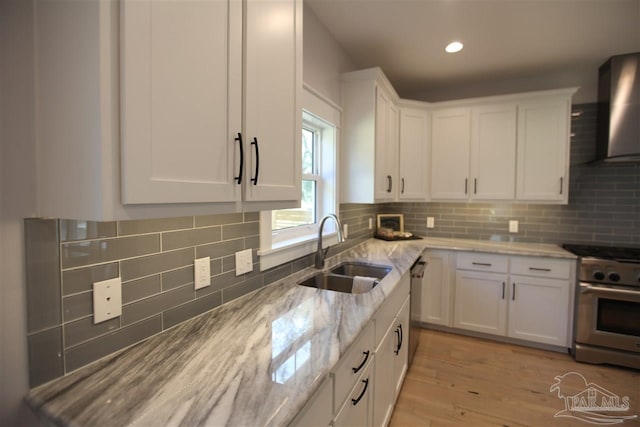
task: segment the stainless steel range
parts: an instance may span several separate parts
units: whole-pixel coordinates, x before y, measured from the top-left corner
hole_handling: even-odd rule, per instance
[[[622,248],[580,245],[563,245],[564,248],[580,257],[579,282],[576,293],[573,354],[577,361],[592,363],[607,363],[640,369],[640,248]]]

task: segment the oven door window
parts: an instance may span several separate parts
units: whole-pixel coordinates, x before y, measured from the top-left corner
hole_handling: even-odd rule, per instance
[[[626,335],[636,336],[640,337],[640,303],[627,301],[617,300],[602,298],[598,298],[597,309],[597,330]]]

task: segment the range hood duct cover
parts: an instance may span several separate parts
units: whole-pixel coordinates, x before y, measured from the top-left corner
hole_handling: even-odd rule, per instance
[[[599,68],[598,103],[598,123],[596,153],[596,162],[640,162],[640,52],[612,57]]]

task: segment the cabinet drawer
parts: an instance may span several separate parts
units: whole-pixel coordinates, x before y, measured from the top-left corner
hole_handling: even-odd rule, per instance
[[[357,380],[362,374],[364,369],[374,356],[374,348],[373,341],[374,333],[373,322],[370,322],[346,353],[342,356],[339,363],[333,371],[335,391],[334,396],[334,409],[339,409],[347,395],[354,386]]]
[[[397,287],[384,303],[375,315],[375,348],[377,349],[380,344],[393,320],[400,309],[404,301],[409,294],[410,288],[410,280],[408,272],[401,280]]]
[[[512,257],[511,262],[511,274],[564,279],[568,279],[571,273],[571,269],[574,262],[565,260],[554,259],[541,257]]]
[[[482,253],[461,253],[457,255],[457,269],[458,269],[493,272],[500,273],[506,273],[508,270],[508,257],[504,256]]]
[[[374,379],[373,371],[374,361],[371,359],[363,369],[362,374],[357,382],[346,396],[344,401],[339,401],[338,412],[333,425],[336,427],[363,427],[372,425],[372,414]]]

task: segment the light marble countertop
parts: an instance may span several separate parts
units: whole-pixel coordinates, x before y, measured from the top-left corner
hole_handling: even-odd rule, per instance
[[[354,295],[316,289],[295,285],[300,281],[315,274],[317,270],[308,268],[175,327],[158,335],[32,390],[26,398],[30,406],[51,424],[66,426],[121,426],[286,425],[294,418],[410,267],[425,248],[478,251],[518,255],[531,255],[570,258],[574,256],[556,246],[474,241],[470,240],[425,238],[421,240],[388,242],[372,239],[327,260],[327,269],[344,261],[361,261],[393,267],[390,273],[369,293]]]

